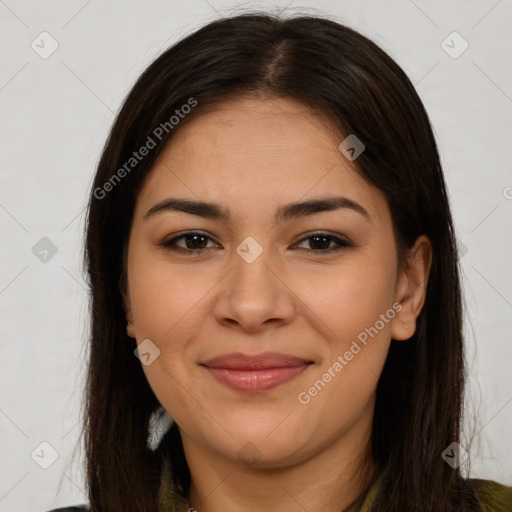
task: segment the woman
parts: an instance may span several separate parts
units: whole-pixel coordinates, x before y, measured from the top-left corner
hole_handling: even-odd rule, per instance
[[[437,148],[427,114],[409,79],[391,58],[366,37],[333,21],[310,16],[289,18],[256,13],[216,20],[175,44],[148,67],[130,92],[115,122],[98,166],[89,204],[85,257],[91,291],[91,339],[84,428],[90,511],[274,511],[512,511],[512,489],[493,481],[466,479],[467,453],[459,444],[465,373],[459,272],[453,225]],[[163,411],[175,420],[155,451],[149,445],[152,421]]]

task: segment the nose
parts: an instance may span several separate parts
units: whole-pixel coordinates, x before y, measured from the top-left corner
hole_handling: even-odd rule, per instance
[[[244,331],[255,332],[288,324],[292,321],[296,313],[297,302],[291,284],[286,282],[286,277],[280,266],[269,260],[268,251],[263,251],[255,260],[245,259],[235,252],[233,256],[233,268],[220,283],[219,293],[214,306],[214,313],[218,322],[231,327],[236,326]]]

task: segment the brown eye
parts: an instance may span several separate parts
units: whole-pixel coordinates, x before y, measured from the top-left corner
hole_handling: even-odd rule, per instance
[[[179,252],[188,253],[198,253],[213,247],[207,247],[208,240],[212,240],[212,238],[203,233],[199,232],[188,232],[164,242],[161,245],[166,248]],[[176,243],[183,239],[185,247]]]
[[[308,246],[309,244],[308,250],[311,250],[313,252],[323,253],[332,252],[339,250],[346,247],[353,247],[353,245],[347,241],[325,233],[314,233],[314,234],[302,239],[299,243],[300,244],[306,241],[309,241]],[[334,248],[330,245],[334,242]]]

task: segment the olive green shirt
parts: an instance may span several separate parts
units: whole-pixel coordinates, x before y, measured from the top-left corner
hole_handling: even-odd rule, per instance
[[[482,512],[512,512],[512,487],[506,486],[491,480],[471,479],[469,481],[482,508]],[[189,512],[186,500],[180,497],[173,485],[169,463],[166,461],[163,469],[162,474],[159,498],[160,498],[160,508],[159,512]],[[378,482],[370,490],[363,505],[359,510],[353,512],[369,512],[373,501],[378,490]],[[48,512],[86,512],[90,509],[85,505],[79,505],[55,509]]]

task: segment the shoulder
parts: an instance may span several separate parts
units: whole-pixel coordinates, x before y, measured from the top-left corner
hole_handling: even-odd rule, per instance
[[[47,512],[89,512],[89,507],[86,505],[74,505],[76,506],[71,506],[55,509],[53,509]]]
[[[492,480],[474,479],[469,479],[468,481],[476,496],[482,508],[482,512],[512,512],[512,487],[504,485]]]

